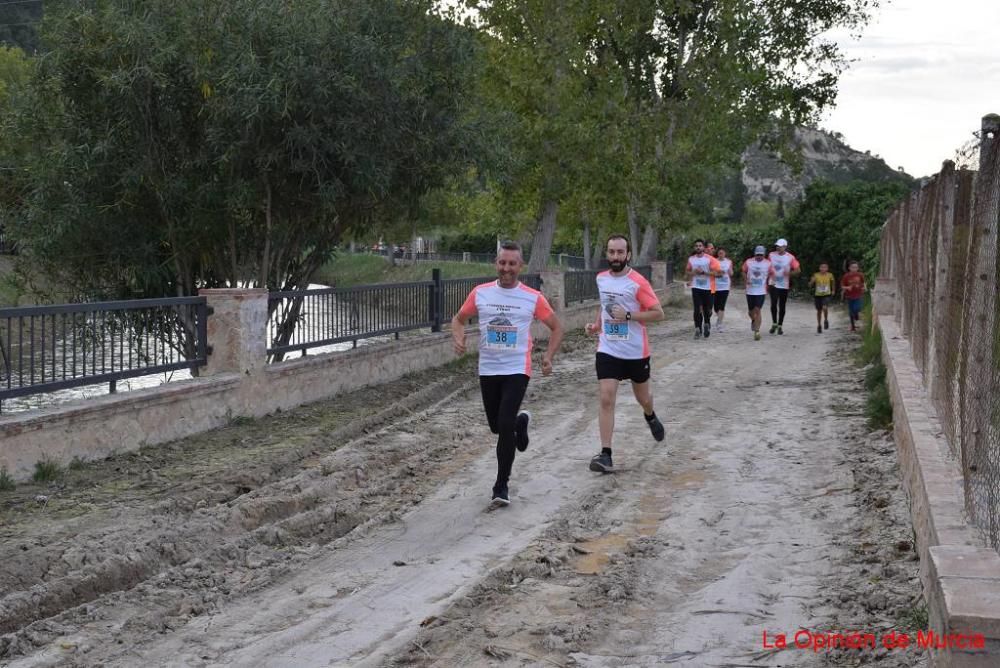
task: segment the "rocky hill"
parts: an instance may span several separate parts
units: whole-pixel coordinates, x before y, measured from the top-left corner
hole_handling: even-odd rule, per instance
[[[854,180],[873,181],[900,181],[911,183],[914,179],[904,172],[891,168],[879,157],[867,152],[860,152],[846,145],[838,135],[811,128],[798,128],[795,134],[795,141],[801,153],[801,170],[797,173],[775,155],[764,150],[758,145],[752,146],[743,154],[742,182],[746,189],[746,199],[753,201],[775,201],[780,198],[787,202],[799,199],[810,182],[821,179],[836,183],[842,183]]]

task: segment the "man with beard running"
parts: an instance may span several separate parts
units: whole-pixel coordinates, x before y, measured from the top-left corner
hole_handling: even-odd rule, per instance
[[[753,257],[747,259],[744,263],[742,271],[744,278],[748,315],[751,320],[751,326],[754,336],[754,340],[760,341],[761,311],[765,301],[768,285],[773,273],[771,262],[765,258],[766,249],[760,245],[755,248]]]
[[[507,506],[510,502],[508,485],[516,450],[525,451],[529,443],[528,432],[530,413],[519,410],[531,375],[531,353],[533,344],[530,332],[531,323],[536,319],[544,323],[551,331],[542,363],[543,376],[551,374],[553,358],[563,339],[562,325],[544,296],[538,291],[520,283],[518,277],[524,265],[520,245],[509,241],[501,243],[496,260],[498,280],[475,286],[451,322],[454,350],[459,355],[466,353],[465,327],[474,316],[479,321],[479,372],[482,397],[489,427],[498,436],[496,448],[498,471],[492,494],[491,507]]]
[[[617,393],[620,380],[630,380],[635,398],[642,408],[646,422],[655,440],[663,441],[665,433],[664,428],[654,411],[650,380],[650,351],[646,325],[664,319],[662,306],[648,281],[628,265],[631,255],[629,241],[622,235],[613,235],[606,242],[606,256],[610,269],[597,275],[601,305],[595,322],[586,324],[585,330],[589,335],[598,334],[599,338],[596,366],[600,394],[599,427],[602,450],[590,461],[590,470],[605,473],[613,472],[612,447]]]
[[[788,242],[783,238],[776,240],[776,250],[770,253],[768,258],[772,266],[772,276],[770,290],[770,306],[772,321],[771,334],[783,335],[783,321],[785,316],[787,300],[790,290],[790,277],[799,274],[801,271],[799,263],[795,256],[787,251]]]
[[[722,274],[718,260],[705,252],[705,245],[703,240],[699,239],[694,242],[694,254],[690,256],[685,271],[686,279],[690,281],[694,314],[695,338],[710,337],[710,323],[713,305],[713,278]]]

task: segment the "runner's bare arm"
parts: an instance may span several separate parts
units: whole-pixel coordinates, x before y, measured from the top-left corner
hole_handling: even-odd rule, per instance
[[[553,358],[562,343],[564,333],[562,325],[558,317],[553,313],[541,320],[550,330],[550,334],[547,347],[543,356],[542,365],[543,376],[551,375]]]
[[[663,320],[665,316],[662,306],[659,302],[652,305],[637,313],[632,313],[631,318],[633,320],[644,324],[656,322]]]
[[[462,355],[466,353],[465,334],[465,327],[471,319],[467,317],[463,318],[461,314],[456,314],[451,321],[451,330],[453,338],[453,346],[454,350],[457,355]]]

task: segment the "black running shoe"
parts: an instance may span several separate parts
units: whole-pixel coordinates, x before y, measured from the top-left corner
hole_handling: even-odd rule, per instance
[[[665,430],[658,417],[655,416],[651,418],[647,418],[647,423],[654,438],[658,442],[663,441],[665,436]]]
[[[589,467],[591,471],[606,473],[610,472],[614,470],[611,454],[602,452],[591,459]]]
[[[778,325],[777,328],[777,334],[779,335],[783,335],[783,329],[781,325]]]
[[[702,337],[702,331],[699,327],[695,330],[694,339],[698,339]]]
[[[770,334],[774,334],[778,331],[779,327],[777,324],[772,324],[772,325],[769,332]]]
[[[825,329],[829,329],[829,323],[827,319],[824,319],[823,328]]]
[[[703,330],[703,335],[705,338],[709,338],[711,329],[710,325],[707,321],[704,325]]]
[[[502,507],[509,506],[510,504],[508,489],[507,485],[499,486],[495,485],[493,489],[491,504],[492,507]]]
[[[822,334],[823,330],[821,326],[817,326],[817,332],[818,334]]]
[[[523,452],[527,449],[529,442],[528,429],[531,417],[530,411],[521,411],[516,418],[516,447],[518,451]]]

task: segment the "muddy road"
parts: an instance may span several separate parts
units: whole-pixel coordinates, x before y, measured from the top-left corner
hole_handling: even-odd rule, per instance
[[[654,666],[924,665],[917,650],[821,652],[769,649],[763,638],[802,629],[884,631],[924,626],[915,556],[891,440],[865,429],[863,376],[850,357],[859,339],[844,330],[846,317],[837,312],[827,333],[816,335],[811,304],[793,303],[782,335],[752,341],[746,319],[733,309],[726,331],[695,341],[688,311],[674,308],[652,334],[655,404],[668,433],[664,443],[654,443],[626,386],[620,391],[615,450],[617,475],[592,474],[587,461],[599,449],[592,341],[572,336],[553,376],[533,378],[525,404],[533,413],[530,449],[515,461],[509,508],[486,512],[495,470],[494,441],[486,427],[470,359],[346,397],[71,470],[58,482],[0,493],[0,664],[15,666],[392,666],[521,665]]]

